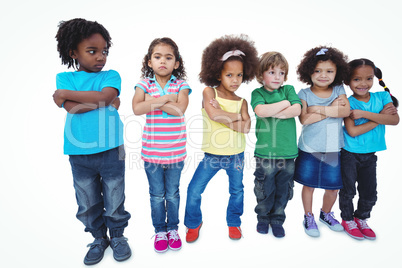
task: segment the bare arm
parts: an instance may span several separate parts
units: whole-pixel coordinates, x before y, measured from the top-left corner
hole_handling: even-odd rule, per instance
[[[84,113],[103,107],[107,106],[112,105],[117,109],[120,104],[119,98],[116,97],[118,93],[116,89],[111,87],[106,87],[99,91],[76,91],[59,89],[54,92],[53,97],[54,101],[59,107],[63,106],[67,112],[74,114]]]
[[[215,94],[213,89],[209,87],[208,87],[204,89],[203,94],[203,106],[210,119],[219,123],[229,123],[237,121],[242,120],[242,115],[239,113],[233,113],[227,112],[221,109],[217,109],[213,107],[210,103],[215,97]]]
[[[389,125],[397,125],[399,122],[399,116],[396,109],[392,103],[389,103],[384,106],[383,110],[379,113],[374,113],[366,111],[358,110],[352,110],[350,115],[351,119],[355,120],[361,118],[365,118],[378,124]]]
[[[135,90],[135,94],[132,101],[132,108],[135,115],[139,115],[146,114],[157,109],[159,109],[169,101],[174,102],[178,99],[176,94],[170,94],[162,96],[158,98],[153,98],[153,97],[146,100],[146,93],[140,88],[136,87]]]
[[[72,101],[77,103],[86,104],[90,106],[95,105],[97,108],[109,106],[114,100],[117,97],[118,93],[117,89],[110,87],[106,87],[99,91],[77,91],[61,89],[56,90],[53,96],[54,101],[60,108],[65,101]]]
[[[312,112],[308,112],[307,102],[305,100],[301,100],[302,104],[301,112],[299,118],[301,124],[303,125],[307,125],[315,123],[320,121],[326,118],[327,117],[319,113]]]
[[[349,102],[346,97],[346,95],[342,94],[336,99],[332,102],[330,106],[311,106],[307,108],[308,113],[317,113],[322,115],[326,117],[341,118],[343,118],[349,116],[350,112],[350,106]]]
[[[286,119],[295,117],[300,115],[301,113],[301,105],[298,103],[296,103],[287,108],[274,115],[273,117],[281,119]]]
[[[243,133],[249,133],[251,124],[251,120],[248,111],[248,106],[246,100],[243,100],[242,106],[240,114],[241,114],[241,120],[229,123],[224,123],[225,125],[235,131]]]
[[[284,100],[279,102],[270,104],[260,104],[255,107],[254,111],[256,114],[258,116],[262,118],[269,117],[273,117],[277,114],[289,107],[291,106],[290,102],[288,100]]]
[[[189,89],[180,90],[177,96],[177,102],[171,102],[171,101],[166,103],[158,109],[160,109],[169,114],[177,116],[183,116],[188,106],[189,100],[188,95],[189,97]]]

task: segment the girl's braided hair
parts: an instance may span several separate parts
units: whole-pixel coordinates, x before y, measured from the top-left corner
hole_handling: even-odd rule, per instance
[[[374,71],[374,75],[378,78],[380,86],[382,86],[386,92],[387,91],[390,95],[392,100],[395,107],[398,107],[399,103],[397,99],[393,96],[392,96],[388,87],[387,87],[382,79],[382,71],[377,67],[375,65],[372,61],[364,58],[360,58],[362,59],[356,59],[350,62],[349,63],[349,72],[345,82],[346,85],[349,85],[353,74],[354,70],[361,66],[368,66],[372,67]]]

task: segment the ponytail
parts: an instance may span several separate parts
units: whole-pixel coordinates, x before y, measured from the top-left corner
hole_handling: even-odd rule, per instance
[[[390,94],[393,104],[396,107],[398,107],[399,103],[397,99],[391,94],[389,88],[387,87],[382,79],[382,71],[377,67],[374,68],[374,73],[377,78],[378,78],[379,82],[379,83],[384,89],[386,91]]]

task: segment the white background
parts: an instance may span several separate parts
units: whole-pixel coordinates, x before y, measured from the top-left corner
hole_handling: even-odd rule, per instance
[[[315,239],[307,236],[302,228],[303,213],[300,184],[295,186],[295,195],[286,208],[285,238],[277,239],[270,234],[264,235],[256,233],[255,197],[253,191],[253,152],[255,139],[254,128],[247,137],[246,168],[244,174],[245,196],[245,211],[242,219],[243,239],[236,241],[229,240],[225,217],[228,194],[227,175],[222,171],[212,180],[203,196],[204,225],[199,240],[193,244],[184,243],[181,251],[158,254],[153,251],[153,227],[151,221],[147,179],[139,157],[141,144],[140,139],[144,118],[134,116],[130,107],[134,86],[140,79],[141,62],[151,41],[157,37],[169,36],[178,44],[188,75],[188,82],[193,90],[186,115],[188,130],[188,160],[181,178],[180,236],[185,240],[185,229],[183,222],[187,186],[202,155],[200,145],[202,128],[200,117],[202,85],[198,82],[202,50],[214,39],[226,34],[248,34],[255,43],[259,54],[273,50],[282,52],[290,63],[288,84],[294,85],[297,91],[306,86],[298,82],[295,70],[305,52],[315,46],[328,45],[338,48],[352,59],[363,57],[371,59],[383,70],[384,80],[394,94],[401,99],[400,84],[400,65],[402,61],[400,43],[401,16],[395,0],[281,1],[159,1],[72,1],[21,0],[2,4],[0,17],[1,85],[1,138],[0,231],[0,267],[82,267],[87,244],[93,240],[89,233],[83,233],[84,226],[74,217],[77,209],[68,159],[62,152],[65,111],[57,108],[52,99],[55,88],[55,74],[67,70],[58,57],[55,38],[59,21],[80,17],[102,23],[111,34],[113,45],[105,68],[118,70],[122,78],[122,88],[120,114],[124,123],[127,155],[126,182],[126,209],[133,215],[125,232],[133,251],[133,257],[124,263],[115,263],[110,247],[98,267],[231,267],[269,267],[273,265],[283,267],[311,266],[316,267],[350,267],[354,265],[373,267],[384,265],[399,267],[401,234],[400,191],[402,185],[399,172],[400,127],[387,127],[387,151],[378,153],[378,200],[369,223],[378,234],[377,241],[355,241],[343,233],[334,233],[318,222],[322,237]],[[237,93],[250,102],[250,93],[259,85],[254,82],[242,85]],[[322,200],[323,190],[315,190],[314,212],[318,215]],[[334,207],[335,215],[340,219],[337,201]],[[376,83],[372,91],[382,90]],[[250,106],[250,115],[255,119]]]

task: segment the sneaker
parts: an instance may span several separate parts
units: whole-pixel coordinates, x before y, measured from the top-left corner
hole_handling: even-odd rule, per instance
[[[262,222],[258,222],[257,227],[257,232],[261,234],[268,234],[269,230],[269,224],[267,223]]]
[[[240,227],[229,227],[229,238],[233,240],[239,240],[242,236],[242,232]]]
[[[198,238],[199,236],[199,232],[203,223],[201,221],[201,223],[197,228],[193,229],[187,228],[186,238],[186,242],[191,243],[195,242]]]
[[[342,226],[344,227],[344,231],[351,237],[359,240],[363,240],[364,238],[363,234],[359,230],[355,221],[346,221],[342,220]]]
[[[320,233],[317,226],[313,215],[312,215],[309,211],[307,215],[304,215],[304,219],[303,224],[306,234],[313,237],[319,237],[320,235]]]
[[[155,234],[154,248],[157,253],[162,253],[167,251],[168,249],[168,242],[167,233],[165,232],[159,232]]]
[[[354,218],[354,220],[356,223],[358,228],[361,232],[363,236],[367,239],[371,240],[375,240],[376,239],[376,235],[372,229],[368,226],[366,220],[362,220],[357,218]]]
[[[113,251],[113,256],[116,261],[124,261],[131,257],[132,253],[127,241],[128,239],[123,236],[119,237],[115,237],[110,240],[110,245]]]
[[[320,215],[320,221],[329,227],[331,230],[336,231],[343,231],[344,229],[342,225],[335,219],[334,214],[333,212],[325,213],[325,212],[321,210]]]
[[[167,235],[168,239],[168,247],[172,250],[180,250],[182,246],[182,242],[180,238],[177,230],[170,230]]]
[[[91,265],[99,263],[102,259],[104,255],[104,252],[109,245],[110,244],[109,239],[108,237],[104,238],[96,238],[93,243],[87,245],[90,247],[84,259],[84,264],[89,265]]]
[[[271,224],[273,235],[277,238],[281,238],[285,236],[285,232],[283,226],[280,224]]]

